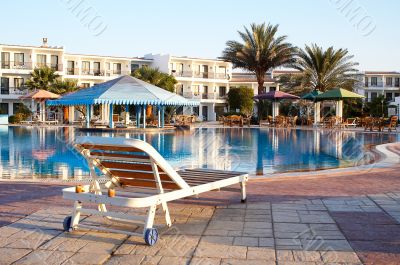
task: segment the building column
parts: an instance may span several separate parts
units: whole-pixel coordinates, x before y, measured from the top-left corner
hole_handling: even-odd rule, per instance
[[[340,117],[341,119],[343,115],[343,100],[338,100],[340,101],[336,101],[336,116]]]
[[[109,104],[109,128],[114,128],[113,115],[113,104]]]
[[[10,116],[14,115],[13,110],[13,102],[9,102],[8,105],[8,116]]]

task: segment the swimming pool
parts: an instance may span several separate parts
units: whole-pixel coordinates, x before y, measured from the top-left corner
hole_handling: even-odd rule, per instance
[[[145,133],[115,133],[105,132],[87,133],[70,127],[56,128],[0,126],[0,178],[6,179],[15,178],[50,178],[67,179],[72,178],[79,179],[88,175],[87,165],[80,155],[74,151],[71,144],[76,137],[82,135],[88,135],[135,138],[147,141],[161,153],[175,168],[188,167],[197,167],[217,169],[235,170],[253,173],[262,169],[264,173],[285,172],[295,170],[312,170],[336,167],[349,166],[358,163],[368,156],[365,150],[366,145],[400,141],[400,134],[363,133],[344,131],[292,130],[275,129],[243,128],[201,128],[191,131],[149,132]]]

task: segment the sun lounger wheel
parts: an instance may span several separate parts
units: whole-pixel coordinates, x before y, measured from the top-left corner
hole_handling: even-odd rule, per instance
[[[158,232],[156,228],[148,228],[150,229],[146,229],[144,237],[144,239],[147,245],[152,246],[157,243],[158,237]]]
[[[68,232],[70,229],[72,220],[72,216],[69,216],[65,217],[65,218],[63,222],[63,226],[65,232],[66,231]]]

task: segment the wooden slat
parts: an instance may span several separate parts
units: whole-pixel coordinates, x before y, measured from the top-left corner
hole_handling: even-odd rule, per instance
[[[154,180],[154,175],[152,171],[145,172],[125,171],[118,170],[108,169],[111,174],[117,177],[124,178],[129,178],[146,179],[150,179]],[[171,181],[171,179],[168,175],[164,174],[160,174],[160,179],[162,180],[166,180]]]
[[[125,158],[129,158],[136,159],[134,158],[141,159],[145,159],[149,160],[150,158],[150,157],[146,155],[142,155],[124,154],[111,153],[103,152],[99,152],[93,151],[95,152],[91,152],[91,156],[97,156],[102,157],[105,159],[107,159],[107,157]]]
[[[132,163],[116,162],[106,161],[102,161],[101,164],[105,167],[111,169],[133,170],[150,171],[152,171],[153,170],[151,164],[144,164]],[[162,169],[159,166],[158,169],[159,173],[163,173]]]
[[[219,179],[226,179],[228,177],[233,177],[236,175],[225,176],[227,175],[214,175],[198,174],[190,172],[177,172],[182,176],[189,177],[202,178]]]
[[[223,170],[219,170],[203,168],[197,168],[195,169],[185,169],[188,171],[204,172],[209,173],[226,174],[240,175],[246,174],[244,172],[230,171]]]
[[[86,149],[93,150],[100,150],[111,151],[130,152],[143,152],[143,151],[134,147],[124,146],[120,146],[100,145],[82,144],[81,146]]]
[[[134,179],[130,179],[120,178],[120,181],[121,185],[141,187],[149,187],[156,188],[156,184],[155,181],[149,181]],[[162,181],[162,185],[164,189],[180,189],[180,187],[174,183]]]

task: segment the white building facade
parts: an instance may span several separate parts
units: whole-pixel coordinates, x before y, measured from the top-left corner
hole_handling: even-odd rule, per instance
[[[163,72],[173,75],[178,82],[175,92],[189,99],[199,101],[199,107],[186,107],[181,110],[184,114],[194,114],[198,116],[201,121],[214,121],[227,110],[227,94],[229,90],[229,84],[232,74],[232,64],[230,63],[215,59],[207,59],[173,56],[168,54],[164,55],[158,54],[148,54],[143,58],[152,60],[151,66],[159,69]]]
[[[77,80],[79,86],[83,87],[87,87],[110,80],[122,75],[128,75],[137,68],[151,64],[151,60],[147,60],[143,58],[131,57],[119,57],[92,55],[86,55],[66,53],[64,47],[52,47],[47,45],[47,40],[44,38],[42,46],[4,45],[0,43],[0,77],[1,81],[0,86],[0,114],[7,114],[11,117],[17,110],[22,101],[18,98],[28,92],[25,86],[26,81],[30,78],[33,70],[38,67],[45,66],[52,67],[62,79],[72,79]],[[27,102],[23,102],[32,109],[36,109]]]

